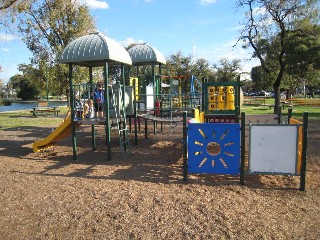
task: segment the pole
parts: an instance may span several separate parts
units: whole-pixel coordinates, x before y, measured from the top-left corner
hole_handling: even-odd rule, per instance
[[[135,77],[134,79],[134,92],[133,90],[134,94],[134,123],[135,139],[135,145],[138,145],[138,141],[137,126],[137,119],[138,121],[137,112],[137,104],[136,97],[137,99],[136,91],[136,87],[137,81],[136,83],[137,79]]]
[[[89,87],[90,97],[92,98],[94,97],[90,95],[93,93],[93,77],[92,66],[90,66],[89,69],[89,83],[90,83]],[[95,125],[93,125],[95,124],[91,125],[91,129],[92,145],[92,149],[93,151],[96,150],[96,140]]]
[[[73,89],[72,78],[73,68],[72,63],[69,63],[69,83],[70,95],[70,99],[71,117],[71,125],[72,139],[73,155],[73,159],[76,160],[77,158],[77,154],[76,137],[75,131],[74,112],[74,98]]]
[[[127,137],[128,137],[127,135],[126,118],[126,114],[125,99],[126,93],[125,88],[126,90],[125,83],[125,69],[124,65],[121,66],[122,80],[122,86],[120,86],[120,87],[122,91],[122,104],[121,108],[123,116],[123,137],[123,144],[124,142],[123,148],[125,152],[126,150],[126,145],[128,140]]]
[[[302,150],[302,162],[300,180],[300,189],[301,191],[305,191],[306,167],[306,162],[307,146],[308,128],[308,112],[304,112],[303,119],[303,135],[302,139],[303,143]]]
[[[48,78],[49,77],[45,76],[46,82],[46,94],[47,102],[49,102],[49,87]]]
[[[244,180],[245,162],[245,112],[242,112],[241,115],[241,155],[240,172],[240,184],[244,185]]]
[[[183,114],[183,179],[184,181],[188,181],[188,174],[187,151],[187,111],[184,111]]]
[[[110,161],[111,159],[111,140],[110,121],[110,117],[109,106],[110,102],[109,100],[108,77],[108,64],[109,63],[105,62],[104,69],[104,84],[105,88],[104,92],[105,100],[104,109],[106,113],[106,124],[105,122],[106,128],[106,142],[108,153],[107,160]]]

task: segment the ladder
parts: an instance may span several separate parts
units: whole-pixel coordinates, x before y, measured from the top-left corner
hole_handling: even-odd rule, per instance
[[[119,139],[120,146],[122,150],[122,154],[124,155],[124,154],[127,150],[131,152],[131,149],[129,135],[129,131],[127,127],[126,120],[126,113],[125,108],[123,90],[122,92],[123,85],[119,84],[117,84],[111,86],[111,92],[115,117],[116,123],[116,127],[118,131]]]

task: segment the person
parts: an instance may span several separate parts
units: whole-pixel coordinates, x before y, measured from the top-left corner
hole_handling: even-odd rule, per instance
[[[103,114],[104,95],[103,86],[102,82],[98,82],[97,87],[94,91],[94,105],[95,117],[98,118],[102,118],[104,117]]]
[[[88,99],[87,103],[88,105],[88,106],[85,117],[88,118],[94,118],[94,112],[95,114],[93,106],[93,101],[92,99]]]
[[[75,104],[75,112],[76,110],[75,118],[78,118],[79,119],[83,117],[83,104],[81,100],[79,98],[79,92],[76,93]]]

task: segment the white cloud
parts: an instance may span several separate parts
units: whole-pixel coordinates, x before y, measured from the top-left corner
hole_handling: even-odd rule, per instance
[[[2,41],[6,42],[15,40],[20,39],[19,37],[11,34],[1,33],[0,34],[0,41]]]
[[[217,2],[217,0],[199,0],[199,4],[204,6],[212,4]]]
[[[80,3],[85,4],[90,8],[93,9],[108,9],[110,7],[108,3],[104,1],[94,0],[79,0]]]
[[[119,41],[119,42],[123,47],[127,47],[131,44],[136,43],[141,44],[139,43],[144,43],[144,41],[142,40],[136,40],[132,38],[128,38],[123,41]]]

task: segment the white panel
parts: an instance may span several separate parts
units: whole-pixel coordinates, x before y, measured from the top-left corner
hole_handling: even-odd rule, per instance
[[[278,125],[274,125],[270,126],[264,125],[252,125],[250,131],[250,153],[249,172],[274,173],[284,173],[293,174],[295,173],[297,157],[297,127],[285,125],[286,126]]]
[[[147,108],[148,110],[153,109],[154,109],[154,95],[153,90],[154,90],[152,86],[147,86],[146,89],[147,99],[146,103],[147,101]]]
[[[125,99],[126,114],[128,115],[132,115],[134,113],[133,110],[133,88],[130,86],[126,86],[125,89],[126,94]]]

